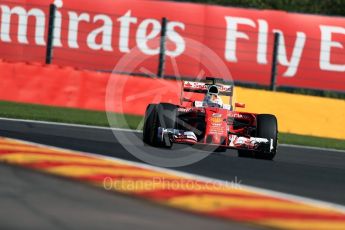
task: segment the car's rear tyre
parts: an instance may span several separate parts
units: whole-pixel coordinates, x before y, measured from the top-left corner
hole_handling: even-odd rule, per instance
[[[143,140],[146,144],[157,147],[172,147],[172,144],[168,136],[164,136],[162,141],[158,137],[158,127],[167,128],[175,128],[176,124],[176,120],[177,106],[172,104],[166,103],[162,103],[160,104],[150,104],[148,105],[145,113],[143,133]]]
[[[278,131],[277,120],[275,116],[270,114],[261,114],[257,115],[257,124],[256,137],[265,138],[269,140],[273,139],[273,149],[270,151],[254,151],[242,150],[238,150],[238,156],[241,157],[253,157],[259,159],[271,160],[275,157],[277,149],[277,142],[278,138],[277,135]]]

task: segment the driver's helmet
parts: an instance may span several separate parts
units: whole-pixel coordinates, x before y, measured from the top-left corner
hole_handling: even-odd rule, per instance
[[[210,85],[209,87],[208,85],[208,90],[204,99],[204,104],[208,106],[215,107],[223,107],[223,102],[220,96],[219,95],[219,91],[218,86],[214,85]]]

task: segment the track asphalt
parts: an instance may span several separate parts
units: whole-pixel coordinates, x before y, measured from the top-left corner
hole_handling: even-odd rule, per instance
[[[183,223],[186,223],[185,228],[192,229],[202,226],[215,227],[219,229],[234,227],[234,229],[250,229],[252,226],[234,224],[229,226],[227,222],[213,220],[159,207],[145,202],[119,195],[115,196],[88,186],[45,175],[11,166],[1,165],[1,194],[2,212],[7,212],[7,216],[12,218],[0,221],[5,229],[24,227],[21,223],[32,226],[49,226],[53,223],[65,229],[81,227],[84,222],[86,227],[98,226],[105,229],[111,225],[118,224],[119,228],[126,226],[135,228],[136,221],[145,223],[146,229],[162,229],[161,222],[175,227],[176,220],[186,220],[177,222],[180,228],[184,230]],[[215,153],[196,163],[174,169],[181,171],[229,181],[237,180],[244,184],[339,204],[345,205],[345,152],[328,150],[281,146],[274,161],[237,158],[236,151],[230,150],[224,153]],[[140,161],[128,152],[115,138],[111,130],[50,124],[42,124],[26,121],[20,121],[0,120],[0,135],[49,145],[111,156],[134,161]],[[111,220],[105,218],[111,212],[115,218]],[[68,223],[63,219],[64,215],[71,216]],[[124,214],[118,209],[119,205],[125,207]],[[177,148],[169,151],[178,152],[184,151]],[[90,216],[92,219],[82,219],[83,216]],[[156,223],[157,215],[161,223]],[[14,221],[21,218],[22,222]],[[139,148],[151,148],[145,146]],[[20,214],[15,215],[14,211]],[[49,207],[54,207],[50,211]]]

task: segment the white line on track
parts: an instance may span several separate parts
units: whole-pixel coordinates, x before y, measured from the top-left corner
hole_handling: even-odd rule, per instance
[[[83,128],[96,129],[111,130],[127,132],[131,132],[142,133],[142,131],[140,130],[136,130],[120,128],[108,127],[99,126],[87,125],[76,124],[68,123],[56,122],[44,121],[36,120],[24,119],[8,118],[4,118],[0,117],[0,120],[11,121],[28,122],[32,123],[52,125],[61,126],[66,126]],[[289,144],[279,144],[279,146],[285,147],[289,147],[305,149],[310,149],[323,151],[340,152],[345,153],[345,150],[341,150],[330,148],[325,148],[309,146],[305,146]]]
[[[85,125],[69,123],[58,122],[44,121],[36,120],[24,119],[8,118],[4,118],[0,117],[0,120],[9,121],[27,122],[39,124],[43,124],[59,126],[66,126],[84,128],[95,129],[112,130],[128,132],[136,132],[140,133],[143,131],[139,130],[136,130],[120,128],[107,127],[90,125]]]
[[[345,153],[345,150],[342,150],[330,148],[325,148],[309,146],[296,145],[292,144],[280,144],[279,142],[279,146],[286,147],[290,147],[303,149],[307,149],[316,150],[325,151],[338,152]]]
[[[26,141],[11,138],[7,138],[15,140],[19,142],[26,143],[38,146],[41,146],[53,149],[62,150],[99,158],[115,162],[121,162],[121,163],[146,169],[152,170],[165,173],[173,174],[179,176],[201,181],[208,183],[215,183],[227,186],[230,184],[227,181],[209,177],[179,171],[150,165],[143,163],[135,162],[122,159],[114,157],[106,156],[93,153],[72,150],[65,148],[51,146],[34,142]],[[336,210],[340,212],[345,214],[345,206],[343,205],[333,203],[305,197],[272,190],[268,189],[261,188],[253,186],[241,184],[241,188],[256,193],[264,195],[292,201],[320,207],[323,208]]]

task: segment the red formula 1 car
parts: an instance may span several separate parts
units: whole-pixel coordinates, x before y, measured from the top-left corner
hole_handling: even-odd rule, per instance
[[[143,140],[146,144],[157,147],[171,147],[173,143],[197,145],[206,145],[213,148],[214,151],[224,151],[229,148],[238,150],[239,157],[251,157],[272,160],[276,154],[277,146],[277,120],[275,116],[270,114],[259,114],[235,111],[232,106],[233,84],[227,83],[221,79],[207,78],[204,82],[183,81],[183,91],[181,95],[181,101],[180,105],[176,105],[167,103],[151,104],[147,106],[143,131]],[[244,107],[245,104],[235,103],[235,107]],[[222,103],[225,99],[229,104]]]

